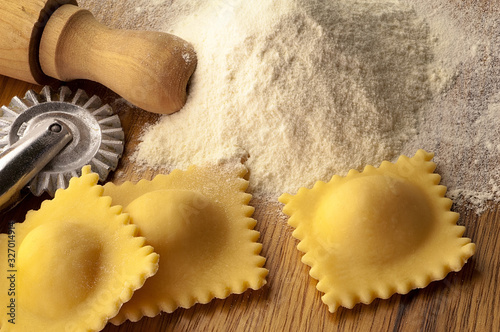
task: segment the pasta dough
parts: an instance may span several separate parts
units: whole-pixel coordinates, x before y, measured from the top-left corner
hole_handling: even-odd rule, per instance
[[[81,177],[71,179],[69,186],[66,190],[58,190],[53,200],[43,202],[39,210],[29,212],[24,223],[16,224],[10,237],[6,234],[0,234],[0,265],[3,271],[13,271],[15,282],[14,292],[9,295],[7,289],[13,289],[6,278],[1,278],[0,303],[8,303],[14,297],[16,305],[15,324],[8,322],[9,316],[3,314],[1,320],[1,329],[11,331],[100,331],[111,317],[115,316],[122,304],[130,299],[134,290],[141,287],[146,279],[158,270],[158,257],[151,246],[146,246],[144,238],[136,237],[137,227],[130,224],[128,215],[121,213],[121,207],[112,206],[110,197],[102,197],[103,188],[97,185],[98,175],[90,172],[90,165],[83,168]],[[15,265],[6,266],[8,252],[7,247],[11,249],[11,243],[15,243]]]
[[[186,171],[175,170],[168,175],[158,175],[151,181],[142,180],[135,184],[127,182],[120,186],[109,183],[105,185],[105,194],[111,196],[114,203],[122,205],[147,241],[160,254],[161,262],[158,273],[146,283],[120,311],[112,321],[116,325],[127,319],[137,322],[143,315],[153,317],[161,311],[171,312],[179,307],[188,308],[197,303],[207,303],[214,298],[224,298],[233,293],[241,293],[249,288],[258,289],[266,283],[265,278],[268,272],[263,266],[266,260],[260,255],[261,244],[257,243],[259,232],[253,230],[256,222],[251,216],[254,209],[248,205],[252,195],[245,193],[248,183],[243,177],[247,170],[242,165],[239,167],[191,167]]]
[[[310,266],[310,275],[318,280],[317,289],[324,293],[322,299],[332,313],[340,306],[351,308],[359,302],[367,304],[377,298],[387,298],[396,292],[404,294],[415,288],[423,288],[432,281],[442,279],[451,271],[459,271],[476,250],[470,239],[462,237],[465,227],[456,225],[459,215],[450,211],[452,201],[444,196],[447,188],[439,184],[440,176],[433,173],[436,165],[431,161],[433,154],[420,150],[411,158],[402,155],[396,163],[384,162],[377,168],[367,165],[362,172],[351,170],[346,177],[334,176],[328,183],[317,182],[312,189],[301,188],[295,196],[284,194],[278,199],[285,204],[283,211],[290,216],[289,224],[295,228],[293,236],[299,240],[298,249],[305,253],[301,261]]]

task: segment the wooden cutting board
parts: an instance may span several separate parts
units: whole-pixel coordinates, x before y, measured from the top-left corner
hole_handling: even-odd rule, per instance
[[[341,308],[332,315],[320,299],[321,294],[315,289],[316,281],[308,276],[309,268],[300,262],[301,254],[296,248],[297,241],[291,237],[292,228],[286,224],[286,217],[280,213],[280,205],[254,200],[250,203],[255,207],[254,217],[258,222],[256,229],[261,232],[262,254],[268,259],[265,266],[269,271],[268,282],[262,289],[215,300],[208,304],[195,306],[189,309],[179,309],[171,314],[162,314],[154,318],[145,318],[135,323],[127,322],[117,327],[109,323],[103,331],[315,331],[500,331],[500,317],[497,313],[500,306],[500,280],[499,276],[500,258],[500,205],[490,204],[486,212],[479,216],[458,206],[452,209],[462,214],[458,223],[466,226],[465,236],[472,238],[477,245],[477,252],[459,273],[450,273],[444,280],[431,283],[426,289],[412,291],[406,295],[395,295],[387,300],[375,300],[371,305],[358,305],[351,310]],[[158,119],[158,115],[145,112],[120,101],[119,97],[104,87],[88,81],[80,81],[69,84],[70,89],[83,88],[89,95],[96,94],[118,111],[126,136],[126,148],[118,169],[110,179],[115,182],[134,181],[143,178],[150,179],[157,173],[151,170],[135,171],[130,161],[130,156],[138,142],[141,131]],[[5,105],[16,95],[23,96],[28,89],[33,88],[38,92],[42,88],[9,78],[0,77],[0,104]],[[6,224],[10,221],[23,222],[26,210],[38,208],[44,197],[38,198],[28,195],[21,203],[11,210],[0,215],[2,231],[6,232]]]

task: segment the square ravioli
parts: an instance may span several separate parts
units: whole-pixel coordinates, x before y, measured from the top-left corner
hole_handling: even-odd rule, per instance
[[[456,225],[459,215],[451,210],[452,201],[444,196],[447,188],[439,184],[440,176],[434,173],[435,163],[431,162],[432,154],[419,150],[412,159],[402,155],[395,164],[385,161],[377,168],[367,165],[362,172],[351,170],[346,177],[335,176],[327,183],[318,181],[312,189],[300,188],[296,195],[284,194],[278,199],[285,204],[283,212],[290,216],[289,223],[295,229],[292,235],[300,241],[297,248],[304,253],[302,261],[311,267],[309,275],[318,280],[317,289],[325,294],[321,298],[332,313],[340,306],[351,308],[358,303],[370,303],[376,298],[386,299],[395,293],[405,294],[412,289],[426,287],[431,281],[443,279],[450,271],[459,271],[476,250],[470,239],[462,237],[465,227]]]
[[[158,270],[158,257],[151,246],[145,245],[145,239],[137,236],[137,227],[129,223],[129,217],[117,206],[111,206],[111,198],[102,196],[103,188],[97,184],[99,176],[90,172],[90,166],[85,166],[80,178],[72,178],[67,189],[56,191],[54,199],[44,201],[38,211],[29,211],[24,222],[13,225],[8,234],[0,234],[0,266],[11,278],[2,277],[0,283],[0,300],[4,303],[14,303],[14,316],[2,315],[0,330],[5,331],[100,331],[110,318],[116,315],[122,304],[130,299],[134,291],[142,286],[145,280]]]
[[[134,224],[138,226],[140,234],[159,253],[161,262],[157,273],[154,278],[150,278],[145,284],[121,310],[112,321],[116,325],[127,319],[135,322],[144,316],[152,317],[161,312],[172,312],[179,307],[188,308],[197,303],[207,303],[214,298],[224,298],[233,293],[243,293],[247,288],[258,289],[265,284],[268,271],[264,268],[265,258],[259,255],[262,247],[257,241],[260,234],[254,228],[256,222],[251,216],[255,210],[248,204],[252,196],[245,191],[249,183],[243,177],[247,172],[243,164],[235,167],[225,166],[190,167],[187,171],[175,170],[167,175],[158,175],[151,181],[142,180],[135,184],[128,182],[118,186],[111,183],[105,184],[105,194],[111,196],[114,204],[122,205]]]

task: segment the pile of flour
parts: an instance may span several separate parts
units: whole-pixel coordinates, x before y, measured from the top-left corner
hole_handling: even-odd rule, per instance
[[[482,128],[498,131],[498,101],[494,98],[465,95],[459,86],[469,83],[460,81],[464,69],[475,71],[474,62],[483,52],[485,32],[475,27],[476,35],[456,22],[478,22],[480,16],[457,17],[458,9],[429,0],[417,5],[400,1],[374,0],[370,1],[272,0],[249,1],[233,0],[126,1],[117,5],[113,1],[81,0],[80,6],[92,6],[97,17],[106,22],[106,8],[112,5],[123,9],[123,21],[110,23],[118,27],[144,28],[173,33],[192,43],[198,53],[198,67],[190,84],[188,101],[180,112],[163,118],[145,131],[135,157],[136,164],[151,167],[184,168],[191,164],[235,162],[243,161],[250,171],[250,193],[274,199],[283,192],[295,193],[301,186],[311,187],[316,180],[328,181],[333,174],[346,174],[350,168],[360,169],[367,164],[379,164],[383,159],[392,160],[400,154],[412,155],[419,147],[435,152],[440,172],[453,197],[481,204],[487,199],[496,199],[497,174],[480,174],[492,170],[491,159],[484,160],[482,151],[490,151],[493,159],[500,153],[494,134]],[[462,164],[471,154],[480,171],[472,171]],[[483,100],[479,109],[468,98]],[[464,181],[464,171],[474,175],[470,181]],[[473,125],[465,127],[471,116]]]

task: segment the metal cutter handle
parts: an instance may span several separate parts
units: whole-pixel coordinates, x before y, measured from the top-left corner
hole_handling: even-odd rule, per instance
[[[0,209],[10,205],[17,197],[22,188],[56,156],[73,138],[68,126],[61,121],[54,119],[47,119],[42,121],[19,140],[5,150],[0,156]]]

